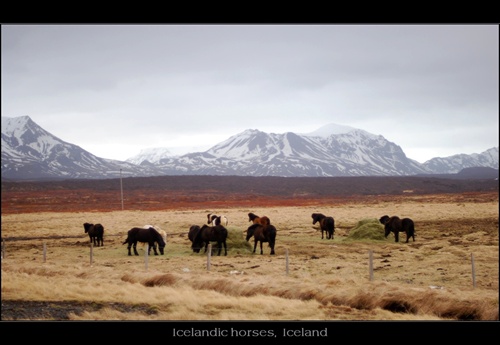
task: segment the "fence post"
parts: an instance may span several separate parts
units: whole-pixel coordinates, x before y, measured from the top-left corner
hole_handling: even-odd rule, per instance
[[[207,271],[210,271],[210,261],[211,257],[212,247],[211,243],[208,244],[207,255]]]
[[[371,249],[369,252],[369,280],[372,281],[373,281],[373,252]]]
[[[93,244],[91,241],[90,246],[90,264],[92,267],[93,261]]]
[[[148,268],[148,261],[149,247],[149,243],[146,243],[145,248],[145,269],[147,272]]]
[[[289,273],[289,262],[288,249],[287,247],[285,252],[286,258],[286,275],[290,274]]]
[[[471,254],[471,258],[472,274],[473,288],[477,287],[476,286],[475,270],[474,257],[472,252]]]
[[[46,242],[43,242],[43,261],[45,264],[46,260]]]

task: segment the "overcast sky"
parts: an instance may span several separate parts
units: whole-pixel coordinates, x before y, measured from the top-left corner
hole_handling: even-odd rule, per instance
[[[98,157],[125,160],[148,148],[165,147],[176,153],[203,151],[247,129],[257,129],[267,133],[307,133],[331,123],[359,128],[384,137],[400,146],[408,157],[422,163],[434,157],[445,157],[460,153],[480,153],[499,144],[499,25],[257,25],[1,25],[1,116],[12,117],[27,115],[40,126],[64,141],[77,145]]]

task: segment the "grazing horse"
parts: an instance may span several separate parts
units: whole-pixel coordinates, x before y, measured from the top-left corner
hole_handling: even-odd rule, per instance
[[[209,226],[204,224],[196,234],[197,229],[193,230],[193,236],[194,240],[192,245],[193,251],[198,252],[203,245],[205,248],[205,253],[207,252],[208,244],[211,242],[217,242],[218,254],[220,257],[222,249],[222,245],[224,246],[225,256],[227,255],[227,246],[226,242],[228,234],[227,229],[223,225]]]
[[[327,238],[328,239],[334,239],[335,223],[334,218],[330,216],[326,216],[320,213],[313,213],[312,216],[313,221],[312,223],[314,226],[318,221],[321,229],[322,239],[324,238],[324,232],[326,232]]]
[[[379,219],[380,223],[384,225],[385,235],[386,239],[390,233],[393,232],[395,237],[395,242],[399,242],[399,232],[406,232],[406,240],[405,244],[409,242],[409,238],[413,238],[413,241],[415,241],[415,233],[414,224],[413,220],[409,218],[405,218],[401,219],[396,216],[389,217],[388,215],[384,215]]]
[[[146,229],[153,228],[159,232],[163,239],[166,244],[167,242],[167,233],[158,226],[154,225],[144,225],[142,228]],[[151,246],[147,249],[149,250],[148,254],[149,254],[151,250]],[[154,249],[156,246],[156,242],[154,242],[153,247]],[[145,242],[141,242],[143,246],[144,244],[145,246]]]
[[[259,217],[253,213],[248,213],[249,221],[250,223],[250,221],[254,224],[270,225],[270,219],[266,216]]]
[[[228,218],[225,216],[224,215],[218,216],[214,214],[209,213],[208,215],[207,213],[207,224],[214,226],[219,225],[227,226],[228,224]]]
[[[88,233],[90,239],[90,243],[93,243],[94,246],[103,246],[103,242],[104,228],[101,224],[97,224],[85,223],[83,224],[85,232],[86,233]]]
[[[252,236],[254,237],[254,244],[253,253],[257,252],[256,251],[257,243],[260,242],[260,254],[263,254],[263,242],[268,242],[271,249],[270,256],[275,254],[274,246],[275,248],[275,242],[277,230],[273,225],[264,225],[256,223],[250,226],[247,230],[246,241],[249,241]]]
[[[196,225],[192,225],[189,230],[188,235],[189,240],[192,242],[192,246],[191,247],[194,253],[199,253],[201,249],[201,241],[194,242],[199,233],[201,229],[200,226]]]
[[[128,243],[128,255],[131,256],[131,248],[133,245],[134,254],[139,255],[136,248],[137,246],[137,242],[144,242],[149,244],[148,253],[152,247],[154,251],[154,255],[158,255],[156,248],[155,242],[157,242],[160,253],[164,256],[164,250],[166,243],[161,235],[155,228],[151,227],[146,229],[138,227],[134,227],[128,231],[128,235],[126,240],[122,244]]]

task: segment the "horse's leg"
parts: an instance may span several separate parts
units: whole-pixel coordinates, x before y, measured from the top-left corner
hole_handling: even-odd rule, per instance
[[[395,238],[395,242],[399,242],[399,231],[395,230],[397,231],[394,231]]]
[[[260,253],[262,256],[263,252],[263,241],[260,241]]]
[[[150,248],[152,247],[154,252],[154,256],[155,255],[157,256],[158,254],[156,246],[156,244],[157,243],[153,242],[150,244]]]
[[[254,244],[253,253],[257,252],[256,251],[256,249],[258,241],[259,240],[255,239]]]
[[[226,241],[223,241],[223,242],[225,253],[224,255],[227,256],[227,246]]]
[[[134,242],[133,243],[133,247],[134,253],[137,257],[139,255],[137,249],[136,250],[137,245],[137,241],[136,241]]]
[[[220,256],[222,248],[222,245],[220,241],[217,242],[218,250],[218,256]]]
[[[325,230],[321,229],[321,235],[322,235],[321,239],[325,238],[324,237],[324,231]]]
[[[128,248],[128,255],[131,256],[132,255],[131,252],[131,247],[132,245],[129,241],[128,245],[127,250]]]
[[[274,248],[275,244],[274,242],[270,242],[270,244],[271,250],[270,255],[275,255],[275,251]]]

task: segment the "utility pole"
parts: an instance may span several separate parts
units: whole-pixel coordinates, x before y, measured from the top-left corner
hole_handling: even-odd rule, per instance
[[[121,197],[121,205],[123,211],[124,209],[123,196],[123,192],[122,175],[122,169],[120,169],[120,181]]]

